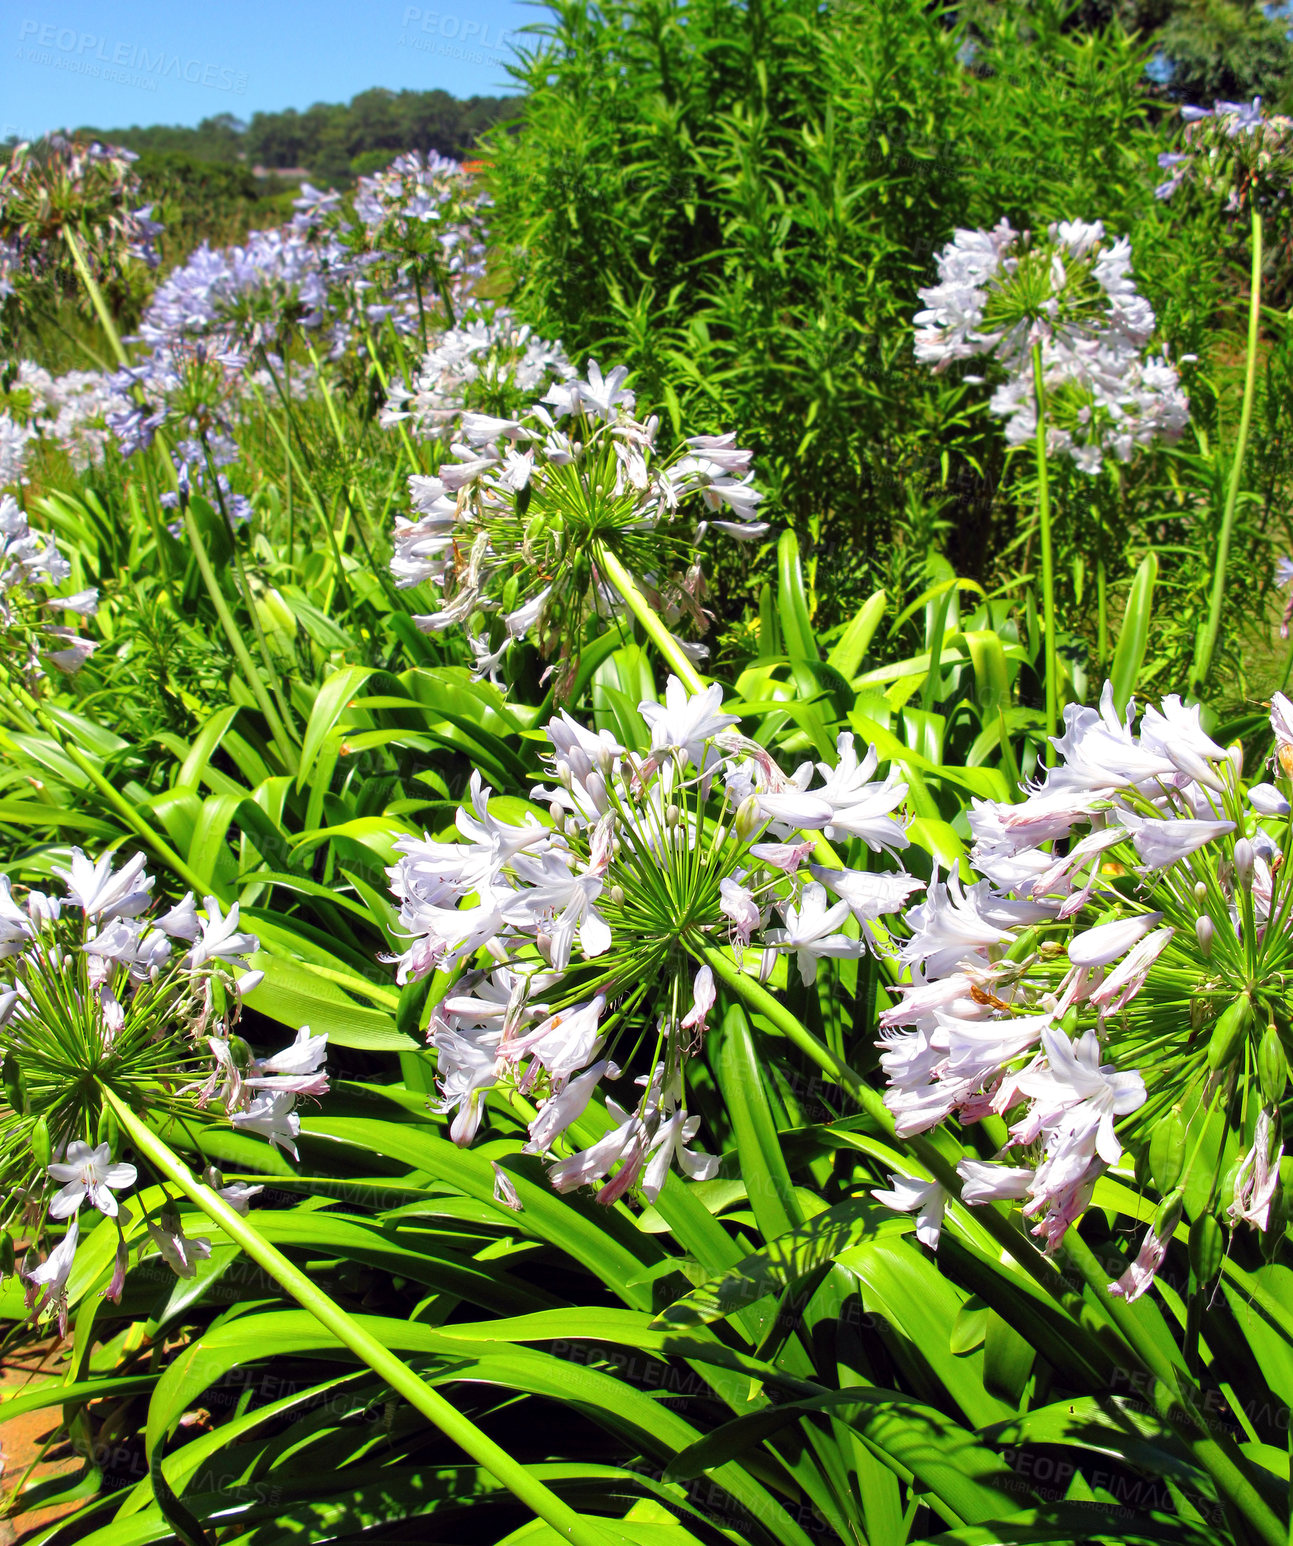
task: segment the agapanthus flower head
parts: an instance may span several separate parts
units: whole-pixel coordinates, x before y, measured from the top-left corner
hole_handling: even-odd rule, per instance
[[[73,293],[79,280],[68,237],[79,244],[82,258],[101,284],[116,280],[128,259],[154,266],[159,261],[154,242],[162,227],[151,218],[151,206],[142,205],[141,185],[132,165],[137,157],[128,150],[53,134],[32,143],[18,143],[0,171],[0,304],[31,286],[54,285]]]
[[[1007,420],[1007,440],[1014,446],[1034,439],[1037,430],[1034,349],[1041,352],[1048,454],[1067,453],[1083,472],[1099,473],[1106,453],[1129,462],[1136,447],[1178,438],[1188,422],[1188,405],[1174,367],[1161,355],[1145,354],[1156,325],[1153,309],[1135,287],[1128,238],[1109,239],[1101,222],[1053,222],[1042,239],[1015,231],[1004,218],[992,231],[959,230],[938,257],[939,284],[918,291],[926,307],[916,315],[915,358],[941,372],[957,361],[985,356],[1003,376],[988,404],[990,412]]]
[[[23,466],[40,445],[53,445],[66,455],[78,473],[103,465],[109,447],[116,443],[108,418],[128,414],[135,405],[112,382],[112,373],[97,371],[72,371],[56,376],[29,360],[22,360],[6,377],[6,389],[0,397],[0,489],[24,481],[21,464],[15,476],[5,476],[6,434],[3,425],[6,418],[15,427],[8,432],[10,445],[21,436],[23,444],[15,451]]]
[[[143,855],[104,854],[95,861],[74,848],[64,864],[51,867],[58,890],[20,889],[0,875],[0,1111],[0,1230],[21,1225],[42,1235],[47,1223],[71,1219],[70,1247],[54,1246],[45,1266],[24,1272],[29,1284],[54,1288],[46,1297],[57,1310],[66,1276],[63,1259],[75,1248],[76,1225],[97,1213],[121,1224],[119,1194],[135,1184],[137,1167],[122,1157],[109,1091],[141,1115],[181,1120],[190,1128],[217,1120],[263,1135],[292,1152],[299,1121],[291,1110],[297,1099],[326,1093],[326,1038],[301,1030],[292,1048],[260,1059],[235,1032],[243,998],[259,984],[261,974],[248,969],[259,940],[241,927],[237,903],[226,910],[214,896],[198,904],[190,894],[173,906],[158,900]]]
[[[782,772],[765,750],[742,738],[717,686],[693,694],[673,677],[662,702],[641,704],[647,730],[637,752],[561,713],[548,725],[550,784],[534,788],[535,811],[519,824],[499,818],[477,774],[452,839],[402,839],[391,879],[408,945],[397,964],[401,983],[445,971],[453,984],[432,1010],[428,1036],[437,1052],[443,1112],[454,1112],[451,1135],[463,1144],[475,1137],[490,1090],[514,1087],[538,1105],[530,1146],[545,1154],[586,1111],[599,1083],[616,1080],[610,1129],[589,1146],[553,1163],[552,1183],[563,1190],[609,1177],[598,1196],[607,1203],[631,1191],[654,1200],[674,1159],[689,1176],[711,1176],[716,1162],[692,1150],[698,1120],[686,1112],[687,1066],[716,1013],[717,987],[710,954],[719,951],[752,971],[784,954],[808,982],[823,958],[854,958],[875,945],[876,919],[900,906],[907,888],[884,885],[894,876],[835,869],[820,883],[806,867],[812,833],[830,827],[864,836],[878,850],[897,851],[907,843],[900,811],[907,788],[894,777],[874,779],[875,757],[857,758],[849,735],[841,736],[837,761]],[[764,855],[769,835],[799,854],[798,862],[772,862]]]
[[[246,352],[286,350],[298,328],[317,329],[331,316],[329,288],[350,274],[351,260],[328,244],[310,241],[303,233],[289,226],[251,231],[244,244],[213,251],[205,241],[165,278],[153,295],[139,329],[139,337],[155,348],[165,349],[214,334],[224,340],[224,346]]]
[[[585,378],[559,378],[542,401],[511,418],[466,412],[451,454],[434,477],[413,476],[409,483],[416,517],[397,520],[391,573],[402,588],[427,582],[438,591],[439,608],[414,620],[428,633],[462,625],[473,645],[479,673],[495,673],[512,642],[529,637],[547,658],[559,657],[565,681],[589,620],[615,615],[624,604],[600,571],[598,552],[607,548],[658,603],[670,625],[686,615],[698,629],[705,624],[697,546],[710,525],[725,533],[754,538],[768,529],[752,518],[762,495],[753,485],[749,454],[729,435],[694,436],[669,456],[657,449],[658,419],[638,420],[623,366],[604,373],[593,360]]]
[[[1286,978],[1293,945],[1288,923],[1293,896],[1285,862],[1288,824],[1273,799],[1243,790],[1237,755],[1208,736],[1198,710],[1171,696],[1135,721],[1134,704],[1120,717],[1107,685],[1098,709],[1069,705],[1056,763],[1014,803],[980,802],[971,815],[973,883],[935,877],[921,906],[908,913],[911,934],[899,951],[909,976],[882,1022],[888,1102],[901,1136],[925,1131],[954,1116],[964,1125],[994,1114],[1004,1120],[1009,1138],[996,1166],[979,1163],[966,1202],[1015,1196],[1050,1251],[1089,1204],[1095,1182],[1130,1149],[1143,1175],[1156,1126],[1180,1123],[1186,1175],[1192,1162],[1210,1167],[1209,1209],[1225,1222],[1264,1225],[1277,1181],[1286,1047],[1292,1029]],[[1135,1298],[1151,1281],[1171,1233],[1152,1234],[1115,1291]],[[1200,1133],[1220,1113],[1226,1129],[1219,1151],[1197,1160]],[[1180,1158],[1172,1169],[1148,1178],[1165,1202],[1183,1180]]]
[[[1293,177],[1293,118],[1266,111],[1259,96],[1246,103],[1216,101],[1210,110],[1187,104],[1180,110],[1184,126],[1180,150],[1159,153],[1158,166],[1168,174],[1155,190],[1158,199],[1170,200],[1182,186],[1196,185],[1207,196],[1222,197],[1226,211],[1237,214],[1254,202],[1257,208],[1268,213],[1287,205]]]
[[[449,443],[460,438],[463,419],[469,413],[507,420],[524,411],[553,384],[570,379],[576,372],[560,344],[535,338],[529,327],[518,324],[506,308],[489,306],[473,311],[435,338],[410,385],[394,379],[379,421],[386,428],[406,421],[415,438]]]

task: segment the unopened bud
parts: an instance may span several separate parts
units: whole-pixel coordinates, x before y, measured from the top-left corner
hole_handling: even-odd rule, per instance
[[[584,781],[584,788],[600,816],[605,815],[610,807],[605,778],[597,771],[591,771]]]
[[[674,804],[670,804],[667,808],[666,813],[666,824],[671,829],[676,828],[679,824],[682,818],[682,814],[678,805]]]
[[[555,800],[550,803],[549,812],[554,828],[559,831],[563,830],[565,818],[564,808]]]
[[[552,941],[550,935],[543,931],[539,931],[536,935],[535,943],[537,951],[546,964],[552,966]]]
[[[751,794],[743,799],[738,806],[733,821],[733,826],[739,840],[747,844],[758,830],[761,824],[757,795]]]
[[[610,888],[610,899],[613,905],[620,907],[624,906],[625,896],[623,889],[620,885],[616,884]]]
[[[1206,883],[1203,881],[1196,881],[1194,888],[1194,896],[1197,903],[1201,906],[1207,898],[1208,890]]]
[[[1215,923],[1209,915],[1203,914],[1196,919],[1195,929],[1198,945],[1205,959],[1210,958],[1212,951],[1215,934]]]
[[[1245,890],[1250,890],[1255,862],[1255,853],[1251,842],[1244,837],[1236,842],[1234,852],[1234,864],[1237,880]]]

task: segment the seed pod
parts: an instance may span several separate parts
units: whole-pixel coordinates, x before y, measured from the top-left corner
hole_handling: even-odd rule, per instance
[[[7,1231],[0,1234],[0,1280],[12,1275],[15,1269],[15,1248],[12,1236]]]
[[[1215,1071],[1226,1067],[1236,1055],[1246,1035],[1252,1019],[1252,1007],[1250,999],[1245,992],[1221,1013],[1216,1023],[1209,1043],[1207,1055],[1209,1067]]]
[[[45,1170],[50,1163],[52,1156],[52,1145],[47,1120],[42,1115],[32,1127],[31,1142],[33,1154],[39,1166]]]
[[[1222,1230],[1215,1217],[1209,1213],[1195,1219],[1190,1229],[1189,1242],[1189,1256],[1191,1267],[1199,1284],[1210,1282],[1220,1273],[1224,1250],[1224,1240]]]
[[[1287,1082],[1288,1066],[1281,1040],[1275,1024],[1271,1022],[1264,1033],[1259,1047],[1257,1061],[1262,1092],[1269,1104],[1276,1105],[1282,1100]]]
[[[1186,1127],[1179,1110],[1173,1109],[1154,1128],[1150,1138],[1149,1153],[1151,1174],[1155,1187],[1164,1198],[1178,1186],[1184,1166],[1186,1142]]]
[[[1154,1225],[1154,1234],[1160,1241],[1170,1239],[1180,1221],[1184,1198],[1184,1190],[1178,1187],[1165,1197],[1156,1214]]]
[[[3,1070],[3,1082],[6,1101],[16,1114],[26,1114],[27,1102],[24,1077],[16,1053],[11,1051],[4,1057]]]

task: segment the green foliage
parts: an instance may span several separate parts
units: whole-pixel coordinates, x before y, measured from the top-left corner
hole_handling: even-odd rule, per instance
[[[122,145],[160,163],[159,169],[194,162],[274,169],[304,167],[316,182],[344,187],[361,171],[381,169],[404,150],[434,151],[460,159],[471,155],[480,134],[516,110],[511,97],[457,98],[445,91],[390,90],[376,87],[355,95],[348,104],[316,103],[304,111],[256,112],[247,123],[227,113],[203,120],[196,128],[165,126],[79,130],[79,134]],[[186,167],[190,182],[197,180],[197,172]],[[353,164],[360,157],[367,158],[360,168]]]

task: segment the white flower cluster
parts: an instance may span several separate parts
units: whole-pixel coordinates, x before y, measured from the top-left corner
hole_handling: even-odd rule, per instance
[[[42,676],[42,660],[67,673],[76,672],[93,651],[96,643],[59,624],[44,619],[67,611],[87,617],[97,609],[98,591],[92,588],[70,595],[55,594],[72,573],[71,565],[62,557],[52,537],[32,530],[25,513],[12,497],[0,494],[0,640],[8,664],[14,665],[30,684]]]
[[[36,431],[28,425],[16,421],[8,411],[0,414],[0,489],[16,489],[28,481],[25,475],[29,455],[28,446],[36,437]]]
[[[423,631],[438,632],[455,625],[466,626],[480,673],[495,673],[512,642],[533,634],[546,656],[568,646],[587,616],[612,614],[622,603],[598,575],[591,549],[599,541],[613,548],[631,573],[658,592],[667,621],[686,611],[699,620],[700,569],[694,553],[709,524],[728,535],[757,538],[769,528],[752,519],[762,495],[752,484],[751,453],[736,446],[734,434],[696,436],[669,459],[657,453],[658,417],[639,422],[624,366],[605,374],[591,360],[587,379],[561,379],[528,411],[511,418],[468,412],[437,476],[409,478],[416,519],[397,518],[391,571],[401,588],[428,582],[439,588],[442,604],[434,613],[414,618]],[[487,614],[499,615],[493,635],[477,629]],[[688,519],[680,507],[695,499],[698,518]]]
[[[939,284],[917,291],[926,307],[916,315],[915,358],[941,372],[954,362],[980,356],[993,358],[1007,375],[989,400],[989,412],[1007,419],[1007,439],[1012,446],[1033,440],[1037,430],[1033,350],[1040,346],[1049,454],[1067,453],[1084,473],[1099,473],[1106,453],[1129,462],[1136,447],[1178,438],[1188,422],[1188,405],[1175,368],[1164,358],[1143,353],[1155,329],[1155,313],[1134,286],[1129,239],[1107,240],[1102,222],[1065,221],[1050,225],[1046,242],[1034,242],[1003,219],[992,231],[959,230],[938,257]]]
[[[671,677],[664,702],[639,705],[651,735],[645,754],[628,752],[608,731],[591,732],[563,713],[547,727],[554,786],[532,791],[551,817],[512,824],[491,813],[488,789],[473,775],[470,805],[458,811],[456,841],[400,840],[401,861],[389,872],[409,946],[398,962],[401,983],[441,970],[457,977],[432,1013],[429,1036],[437,1051],[444,1111],[455,1110],[451,1136],[470,1143],[490,1089],[511,1087],[537,1102],[529,1149],[545,1154],[585,1112],[599,1080],[613,1080],[639,1049],[647,1053],[639,1097],[623,1106],[608,1100],[613,1126],[595,1142],[552,1165],[551,1182],[563,1192],[615,1173],[598,1194],[608,1204],[635,1188],[649,1201],[657,1197],[674,1157],[689,1176],[712,1176],[717,1161],[689,1150],[699,1121],[685,1110],[685,1065],[717,1000],[707,950],[728,948],[771,971],[779,954],[794,958],[804,983],[814,981],[820,958],[856,958],[873,944],[874,921],[898,908],[919,883],[907,875],[812,867],[813,833],[862,839],[875,852],[906,847],[903,822],[894,815],[907,790],[893,775],[875,782],[876,753],[858,760],[851,735],[841,736],[836,765],[806,763],[786,775],[763,749],[738,734],[717,686],[693,695]]]
[[[9,412],[0,417],[0,488],[22,480],[5,476],[5,420],[15,424],[10,433],[15,441],[21,436],[27,445],[39,440],[57,445],[67,456],[78,473],[103,465],[107,450],[114,440],[110,418],[129,413],[134,406],[114,382],[111,374],[97,371],[71,371],[57,377],[28,359],[18,365],[6,399],[18,419],[12,420]]]
[[[1003,1117],[1008,1135],[997,1162],[961,1161],[965,1203],[1017,1198],[1050,1252],[1088,1206],[1096,1180],[1123,1157],[1118,1122],[1133,1115],[1137,1143],[1170,1110],[1188,1109],[1245,1062],[1243,1048],[1222,1048],[1228,1006],[1264,983],[1263,949],[1282,959],[1285,898],[1276,881],[1283,860],[1260,818],[1289,811],[1286,799],[1270,784],[1241,790],[1241,757],[1216,744],[1202,729],[1199,709],[1170,696],[1133,730],[1134,706],[1120,719],[1106,685],[1099,710],[1069,705],[1057,763],[1017,804],[977,801],[971,814],[973,883],[935,877],[922,903],[906,915],[911,932],[899,952],[910,978],[881,1020],[888,1103],[900,1137],[920,1133],[954,1115],[963,1123]],[[1271,1109],[1261,1124],[1241,1088],[1236,1134],[1249,1148],[1237,1172],[1228,1217],[1264,1228],[1279,1168]],[[923,1236],[935,1244],[945,1198],[938,1186],[898,1177],[884,1201],[920,1213]],[[1113,1291],[1133,1297],[1147,1287],[1171,1237],[1154,1237]],[[1217,1025],[1215,1056],[1200,1055]],[[1289,706],[1289,750],[1293,762],[1293,706]]]
[[[463,414],[470,409],[504,415],[524,405],[556,381],[568,380],[577,373],[560,345],[534,337],[529,326],[519,325],[505,307],[471,315],[439,336],[425,356],[411,386],[394,380],[378,422],[386,429],[408,420],[417,439],[451,441],[457,435]]]
[[[23,1266],[29,1306],[36,1315],[51,1308],[65,1326],[66,1286],[78,1240],[77,1214],[83,1202],[120,1225],[127,1220],[114,1194],[137,1180],[134,1165],[112,1162],[109,1142],[90,1143],[97,1114],[96,1080],[108,1083],[122,1096],[146,1087],[159,1110],[191,1119],[218,1098],[221,1114],[238,1130],[262,1135],[294,1155],[299,1118],[292,1109],[299,1096],[326,1094],[326,1039],[301,1028],[293,1045],[269,1058],[257,1058],[229,1028],[245,995],[256,988],[263,974],[248,970],[248,957],[260,947],[256,936],[241,929],[237,903],[225,913],[212,896],[199,911],[191,894],[162,913],[154,908],[154,882],[138,853],[114,871],[110,852],[96,862],[74,848],[66,869],[55,868],[62,896],[31,889],[20,902],[0,875],[0,1049],[11,1116],[0,1130],[0,1177],[10,1202],[30,1221],[72,1219],[66,1235],[39,1265]],[[197,1259],[210,1253],[206,1240],[186,1240],[166,1207],[159,1222],[148,1221],[150,1238],[177,1274],[192,1276]],[[259,1187],[220,1183],[216,1190],[242,1212]],[[122,1236],[110,1297],[119,1295],[127,1258]],[[192,1080],[208,1053],[215,1064],[206,1082]],[[60,1185],[45,1209],[43,1194],[50,1179]],[[42,1144],[59,1157],[46,1165],[39,1156]]]

